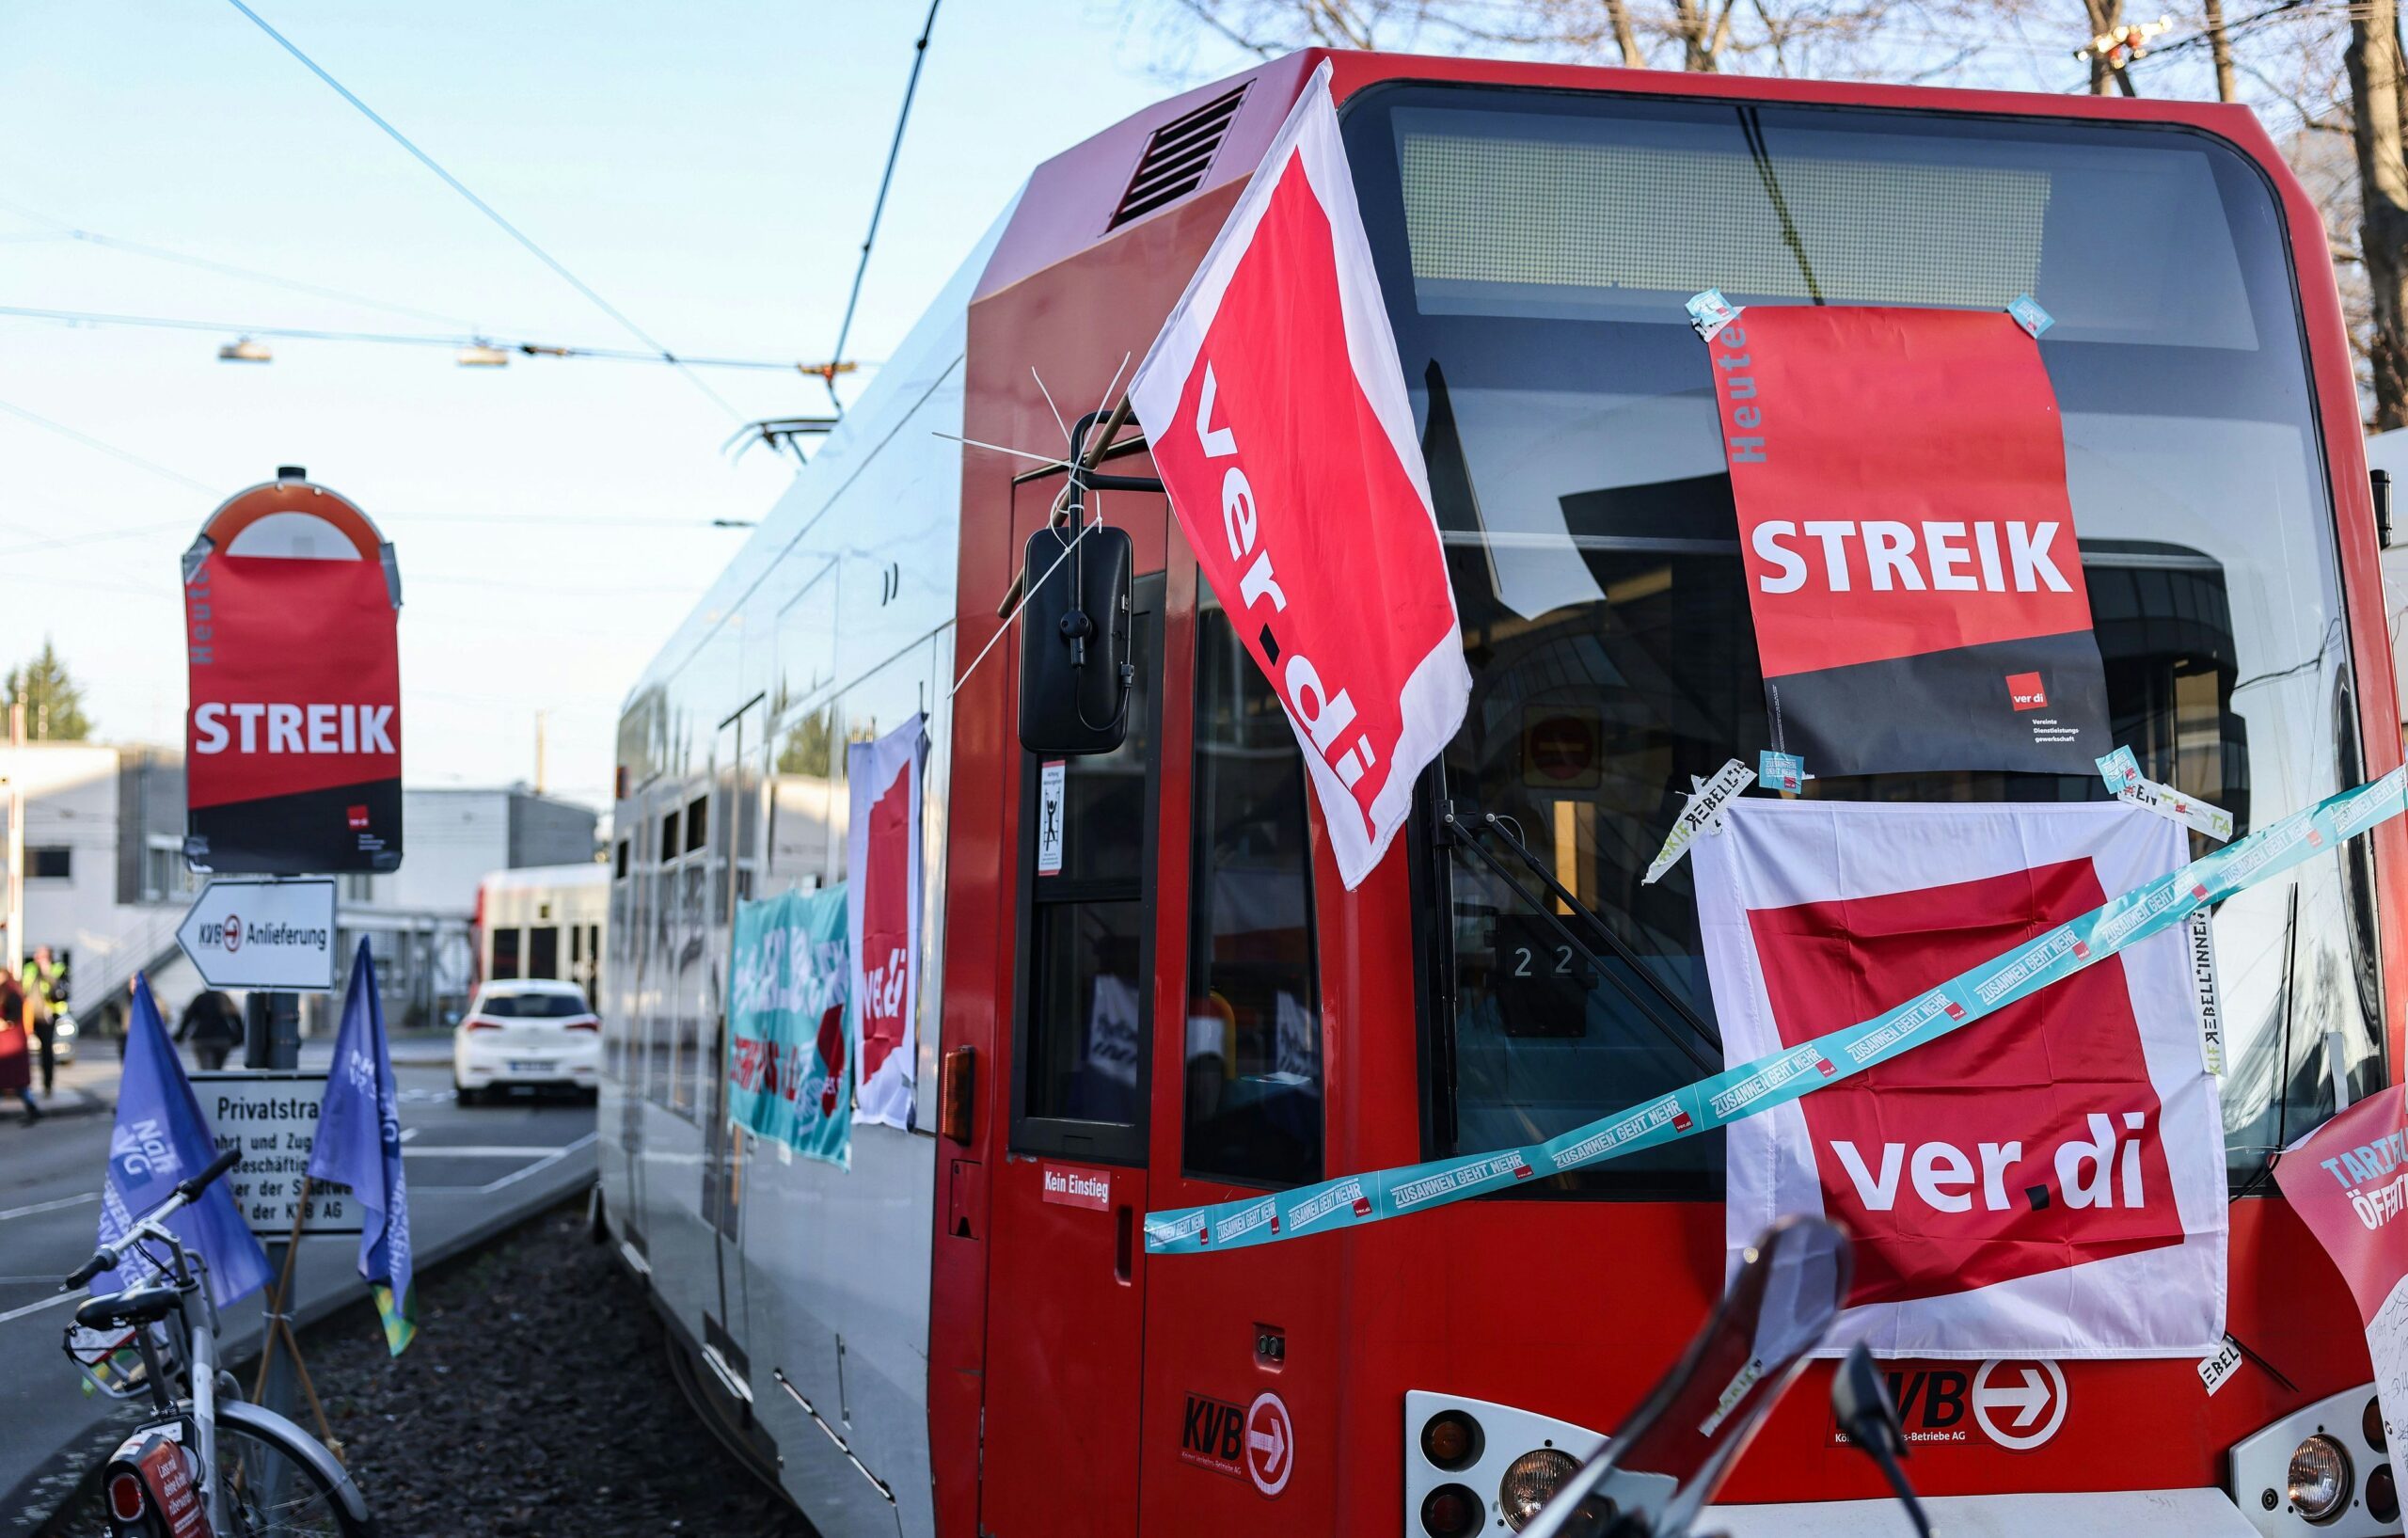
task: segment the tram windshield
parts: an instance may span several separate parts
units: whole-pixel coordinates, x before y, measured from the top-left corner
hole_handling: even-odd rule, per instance
[[[2265,177],[2221,141],[2190,132],[1885,111],[1647,101],[1414,85],[1378,88],[1351,103],[1344,130],[1430,468],[1475,685],[1467,721],[1423,789],[1494,814],[1619,943],[1592,969],[1492,866],[1420,837],[1430,1153],[1469,1152],[1548,1136],[1698,1076],[1713,1016],[1687,863],[1655,887],[1640,880],[1693,775],[1769,746],[1764,697],[1706,357],[1682,305],[1711,285],[1738,304],[1860,303],[1997,309],[2029,291],[2056,316],[2042,351],[2063,414],[2069,487],[2110,697],[2113,740],[2133,746],[2147,774],[2233,810],[2245,832],[2362,777],[2328,488],[2279,206]],[[2223,1094],[2231,1178],[2246,1185],[2274,1149],[2331,1114],[2336,1064],[2359,1094],[2384,1081],[2368,876],[2362,848],[2226,900],[2214,916],[2230,1055]],[[2055,801],[2099,797],[2096,778],[1957,772],[1814,781],[1809,794],[1855,801]],[[1555,1194],[1704,1195],[1719,1187],[1720,1139],[1705,1137],[1548,1182]]]

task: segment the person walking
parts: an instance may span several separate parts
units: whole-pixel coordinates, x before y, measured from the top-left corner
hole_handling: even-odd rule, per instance
[[[67,1008],[66,964],[55,959],[49,945],[36,946],[22,984],[26,996],[25,1022],[38,1049],[41,1097],[48,1100],[54,1094],[56,1067],[55,1051],[58,1015]]]
[[[26,1033],[22,1023],[26,1006],[25,992],[12,969],[0,968],[0,1094],[14,1093],[24,1103],[27,1126],[39,1121],[44,1115],[31,1093],[31,1064],[28,1056]]]
[[[242,1017],[227,994],[214,989],[204,989],[187,1004],[173,1036],[178,1042],[190,1039],[196,1057],[204,1071],[221,1070],[231,1049],[242,1041],[244,1031]]]

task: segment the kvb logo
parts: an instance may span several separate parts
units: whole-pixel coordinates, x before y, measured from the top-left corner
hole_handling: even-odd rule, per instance
[[[1192,1393],[1187,1397],[1180,1451],[1181,1460],[1234,1478],[1241,1474],[1241,1460],[1245,1454],[1244,1434],[1247,1412],[1235,1403]]]

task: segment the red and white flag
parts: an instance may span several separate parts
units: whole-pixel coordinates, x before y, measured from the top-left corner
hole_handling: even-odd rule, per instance
[[[2204,1356],[2220,1345],[2225,1317],[2226,1203],[2218,1084],[2206,1070],[2184,928],[2142,941],[1962,1029],[1729,1129],[1726,1242],[1734,1255],[1781,1214],[1805,1212],[1843,1221],[1857,1243],[1854,1289],[1831,1345],[1928,1357]],[[2120,802],[1998,805],[1785,802],[1753,798],[1725,810],[1725,832],[1692,848],[1705,958],[1728,1061],[1741,1063],[1877,1015],[2184,864],[2187,834],[2178,825]]]
[[[852,988],[860,1039],[854,1056],[856,1091],[855,1124],[878,1123],[909,1130],[911,1124],[915,1091],[923,891],[922,782],[927,746],[923,714],[873,741],[853,743],[846,749],[849,810],[846,834]]]
[[[1420,447],[1339,135],[1325,63],[1315,72],[1134,378],[1130,394],[1181,529],[1248,652],[1274,685],[1301,744],[1342,880],[1351,890],[1374,867],[1407,816],[1416,780],[1460,726],[1471,687]]]

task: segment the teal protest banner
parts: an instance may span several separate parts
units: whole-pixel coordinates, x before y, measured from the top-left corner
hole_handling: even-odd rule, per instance
[[[728,1104],[732,1122],[814,1158],[848,1167],[851,1120],[849,968],[847,890],[841,885],[813,893],[792,892],[762,902],[739,902],[735,920],[730,975]]]
[[[2408,768],[2321,801],[2118,896],[1871,1019],[1698,1081],[1539,1143],[1338,1178],[1267,1196],[1147,1214],[1144,1242],[1149,1254],[1177,1255],[1242,1247],[1334,1231],[1442,1206],[1541,1176],[1584,1167],[1715,1129],[1796,1100],[1974,1022],[2159,932],[2187,923],[2193,913],[2408,811]]]

